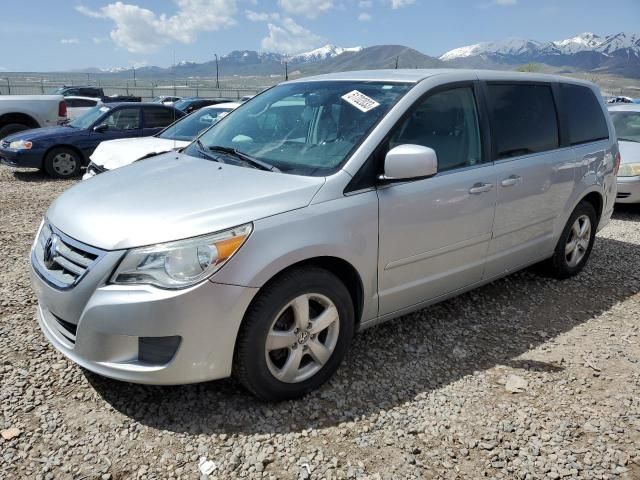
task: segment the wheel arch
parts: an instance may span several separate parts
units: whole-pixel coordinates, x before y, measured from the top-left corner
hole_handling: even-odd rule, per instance
[[[81,166],[83,166],[88,162],[81,150],[77,147],[73,145],[69,144],[55,144],[48,148],[45,152],[43,156],[43,162],[51,152],[56,149],[62,148],[66,148],[74,151],[79,157],[81,161]]]
[[[25,113],[17,112],[11,112],[1,115],[0,116],[0,127],[10,124],[15,123],[22,124],[27,126],[31,128],[39,128],[40,126],[39,122],[34,118],[32,116]]]
[[[282,276],[293,269],[308,266],[312,266],[324,269],[332,273],[342,281],[349,292],[354,306],[354,316],[355,320],[354,331],[357,332],[360,325],[364,307],[364,289],[361,277],[355,267],[350,263],[342,258],[331,256],[315,256],[294,263],[280,270],[265,282],[253,298],[246,309],[241,322],[238,328],[238,333],[235,340],[233,358],[235,359],[239,335],[246,321],[247,313],[252,307],[254,303],[259,297],[261,291],[266,287],[276,281]]]

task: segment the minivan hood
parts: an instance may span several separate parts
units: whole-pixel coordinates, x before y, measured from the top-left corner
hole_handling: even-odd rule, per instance
[[[266,217],[307,206],[325,181],[324,177],[305,177],[230,165],[172,152],[132,164],[128,167],[98,175],[87,181],[80,182],[57,198],[47,212],[47,219],[65,234],[81,242],[105,250],[123,249],[182,239],[214,232],[240,225]]]
[[[152,137],[130,138],[120,139],[101,142],[95,151],[91,154],[91,161],[96,164],[102,166],[108,170],[112,170],[130,164],[146,155],[154,153],[163,153],[188,145],[190,142],[172,140],[160,138],[153,136]]]
[[[627,141],[619,140],[619,147],[621,159],[621,163],[640,163],[640,143]]]

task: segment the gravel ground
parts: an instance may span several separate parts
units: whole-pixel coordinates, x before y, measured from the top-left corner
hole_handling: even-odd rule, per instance
[[[127,384],[97,377],[68,362],[46,342],[35,321],[35,300],[28,283],[28,251],[41,216],[54,197],[74,182],[50,181],[37,172],[15,171],[0,166],[0,363],[1,436],[0,441],[0,478],[73,479],[200,478],[199,460],[202,456],[216,464],[210,478],[426,478],[640,478],[640,208],[618,209],[610,225],[599,234],[588,268],[576,278],[562,282],[539,277],[526,270],[462,296],[359,334],[342,368],[327,386],[301,400],[262,405],[231,380],[181,387],[152,387]]]

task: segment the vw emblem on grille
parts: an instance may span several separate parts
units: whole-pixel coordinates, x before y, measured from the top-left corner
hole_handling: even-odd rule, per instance
[[[47,241],[44,248],[43,261],[46,268],[50,269],[54,266],[56,257],[58,252],[58,244],[59,238],[56,234],[52,234]]]

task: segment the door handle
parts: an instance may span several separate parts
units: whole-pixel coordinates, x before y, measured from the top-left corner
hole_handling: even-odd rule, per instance
[[[480,194],[482,193],[491,191],[493,187],[493,184],[487,183],[476,183],[467,191],[471,194]]]
[[[517,175],[511,175],[511,176],[501,181],[501,186],[506,187],[514,186],[520,183],[521,181],[521,177]]]

